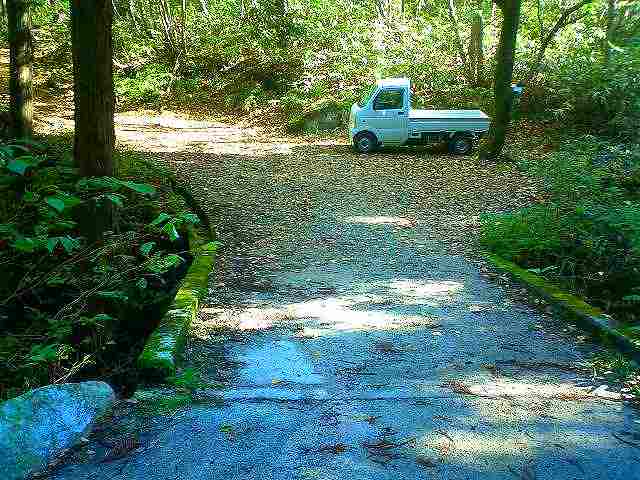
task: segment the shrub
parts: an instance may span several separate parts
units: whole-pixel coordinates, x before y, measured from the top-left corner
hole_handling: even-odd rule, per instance
[[[585,136],[564,144],[560,150],[547,158],[523,165],[531,173],[542,176],[551,195],[550,201],[515,212],[487,216],[483,217],[482,243],[486,248],[527,268],[531,268],[566,282],[586,295],[599,305],[617,312],[627,318],[635,318],[633,299],[640,287],[640,193],[637,180],[640,169],[640,147],[611,144],[591,136]]]
[[[154,63],[144,67],[139,71],[135,73],[133,77],[128,77],[120,75],[115,75],[115,87],[118,98],[125,99],[138,103],[150,103],[157,102],[168,87],[171,81],[172,74],[166,65]]]
[[[169,206],[152,185],[121,177],[79,178],[69,159],[68,149],[60,151],[31,143],[27,144],[0,145],[0,262],[3,278],[0,284],[0,328],[7,334],[0,342],[0,399],[18,394],[23,390],[84,375],[106,377],[120,386],[129,387],[136,381],[130,370],[141,342],[160,317],[158,311],[166,302],[188,257],[183,252],[189,248],[181,234],[198,220],[195,215],[179,210],[159,211]],[[106,232],[103,239],[91,243],[81,234],[82,209],[91,204],[110,204],[118,212],[120,232]],[[131,162],[123,161],[123,174],[132,173]],[[157,184],[162,183],[162,176],[153,180]],[[144,208],[150,201],[152,208]]]
[[[540,115],[575,125],[583,130],[611,137],[635,140],[640,126],[640,44],[633,44],[612,53],[610,63],[604,64],[600,56],[594,56],[591,49],[574,51],[570,55],[559,57],[556,64],[546,76],[544,81],[527,89],[523,103],[523,108],[527,113]]]

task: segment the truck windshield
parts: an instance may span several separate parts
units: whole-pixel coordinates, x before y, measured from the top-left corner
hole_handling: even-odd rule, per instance
[[[368,90],[358,102],[358,107],[363,108],[368,103],[375,92],[377,88],[375,85]]]

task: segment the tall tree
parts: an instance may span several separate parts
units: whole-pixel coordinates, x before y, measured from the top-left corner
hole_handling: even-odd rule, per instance
[[[112,176],[116,169],[113,157],[114,138],[114,100],[112,46],[112,9],[111,0],[73,0],[71,5],[75,116],[74,158],[83,176]]]
[[[8,0],[6,5],[8,25],[8,35],[10,50],[10,79],[9,83],[10,95],[10,111],[13,137],[18,138],[30,137],[33,129],[32,120],[33,115],[32,54],[31,23],[30,4],[29,0]]]
[[[603,54],[604,61],[607,65],[610,61],[611,47],[614,35],[615,30],[616,4],[616,0],[607,0],[606,22],[605,39],[604,37]]]
[[[508,126],[510,122],[513,102],[513,93],[511,88],[516,44],[520,15],[521,0],[494,0],[502,12],[503,18],[499,42],[496,54],[496,61],[494,85],[494,102],[495,110],[487,140],[479,151],[480,158],[489,159],[495,159],[500,155],[505,141]]]
[[[477,9],[473,16],[471,35],[469,46],[469,54],[470,72],[472,76],[472,85],[479,86],[485,83],[484,74],[484,51],[483,47],[484,33],[483,2],[483,0],[477,0]]]
[[[483,49],[484,23],[482,11],[482,0],[476,0],[476,12],[474,12],[471,28],[471,35],[467,52],[462,38],[460,24],[455,5],[454,0],[448,0],[447,4],[449,19],[453,32],[453,37],[462,65],[463,74],[470,85],[479,86],[484,83],[484,53]]]
[[[115,137],[114,128],[114,99],[112,45],[112,23],[113,17],[112,0],[71,0],[73,70],[74,82],[75,124],[74,158],[82,176],[113,176],[117,170],[113,155]],[[82,234],[91,242],[102,239],[104,232],[114,229],[114,211],[111,202],[101,202],[92,199],[79,207],[77,214]]]
[[[454,0],[448,0],[447,4],[448,8],[449,18],[453,28],[454,38],[462,64],[465,76],[468,82],[472,83],[472,78],[471,67],[465,51],[464,44],[461,36],[459,22],[455,6]]]

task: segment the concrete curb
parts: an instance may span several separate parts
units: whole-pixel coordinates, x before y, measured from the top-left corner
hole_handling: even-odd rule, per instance
[[[565,292],[542,277],[520,267],[513,263],[493,254],[485,253],[484,258],[497,269],[507,273],[518,283],[525,287],[532,293],[547,300],[554,310],[565,318],[590,332],[596,338],[606,345],[612,346],[637,362],[640,362],[640,340],[629,337],[622,332],[622,324],[604,315],[602,311],[588,304],[578,297]]]
[[[182,355],[191,323],[198,314],[199,304],[206,294],[208,286],[208,278],[213,269],[216,252],[219,246],[218,242],[210,242],[198,248],[193,252],[194,258],[181,284],[171,305],[160,321],[159,325],[148,338],[144,348],[137,361],[138,369],[146,376],[156,379],[161,380],[174,375]]]

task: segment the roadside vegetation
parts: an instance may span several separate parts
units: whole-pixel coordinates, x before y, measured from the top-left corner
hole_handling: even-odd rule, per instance
[[[111,36],[111,3],[97,2],[66,5],[73,12],[71,25],[64,21],[70,19],[46,4],[19,0],[7,2],[8,36],[10,48],[9,87],[9,113],[3,113],[0,149],[0,325],[0,401],[42,385],[97,378],[107,380],[125,397],[132,393],[140,379],[134,363],[145,341],[172,300],[179,282],[191,262],[190,239],[208,237],[210,228],[200,228],[201,220],[187,204],[192,200],[169,172],[144,160],[140,154],[114,150],[114,101],[111,72],[112,54],[108,40]],[[34,134],[35,97],[44,91],[64,96],[71,87],[74,91],[76,128],[73,136],[47,137]],[[31,75],[34,55],[47,74]]]
[[[145,340],[174,294],[177,282],[190,262],[187,230],[196,228],[200,220],[171,188],[168,172],[150,166],[137,156],[123,152],[118,157],[120,168],[117,177],[82,178],[72,163],[67,139],[42,139],[42,143],[34,141],[3,146],[0,150],[0,181],[3,187],[0,198],[0,263],[4,277],[0,289],[0,326],[4,333],[0,341],[2,399],[41,385],[83,378],[102,377],[125,392],[136,386],[135,361]],[[110,204],[117,209],[117,228],[92,242],[81,231],[83,208],[92,202]]]
[[[566,287],[586,297],[589,302],[638,327],[640,299],[640,147],[636,144],[625,144],[589,135],[584,135],[570,140],[562,139],[557,151],[520,159],[519,165],[523,170],[543,179],[548,193],[541,202],[519,211],[485,217],[481,241],[485,247],[526,268],[560,282]]]

